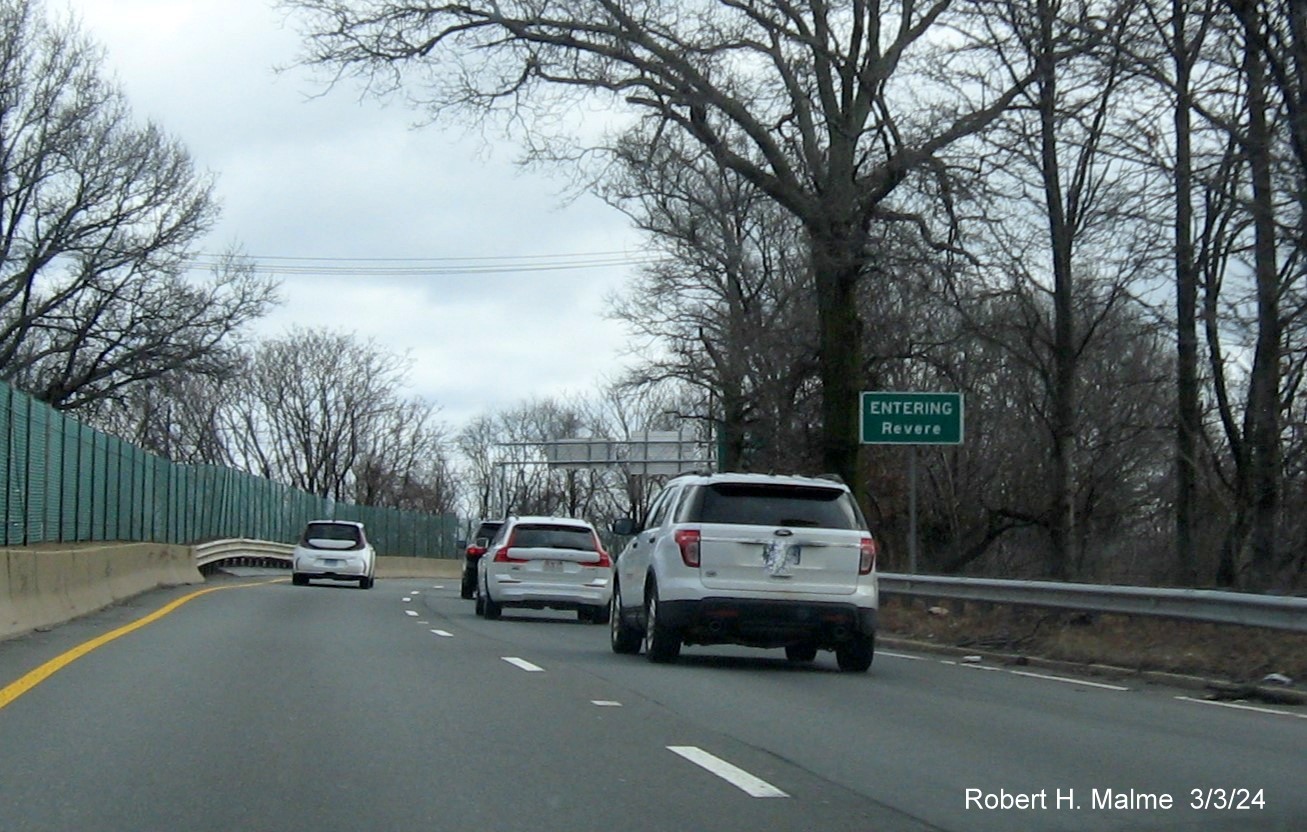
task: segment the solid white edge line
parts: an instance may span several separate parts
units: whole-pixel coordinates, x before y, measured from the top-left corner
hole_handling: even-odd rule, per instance
[[[1177,700],[1217,706],[1266,714],[1285,716],[1302,719],[1307,719],[1307,713],[1298,713],[1235,703],[1201,699],[1185,696],[1175,696]]]
[[[898,653],[881,650],[877,650],[875,655],[880,656],[917,661],[926,661],[929,660],[925,657]]]
[[[755,798],[789,798],[788,794],[763,780],[695,746],[667,746],[668,750],[701,767],[740,789]]]
[[[523,659],[515,657],[501,657],[502,660],[523,670],[529,672],[543,672],[543,668]]]
[[[1012,674],[1021,676],[1092,687],[1109,690],[1125,692],[1131,690],[1128,687],[1106,683],[1093,682],[1069,677],[1063,677],[1026,671],[1010,670]]]

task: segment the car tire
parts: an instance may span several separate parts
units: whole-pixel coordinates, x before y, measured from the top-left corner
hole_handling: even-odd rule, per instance
[[[815,660],[816,655],[818,651],[816,646],[811,644],[796,644],[786,646],[785,651],[787,660],[793,663],[809,663]]]
[[[475,600],[474,609],[475,615],[483,617],[485,613],[484,608],[484,595],[478,591],[473,596]]]
[[[471,569],[468,564],[465,564],[463,572],[460,593],[462,599],[472,599],[476,593],[476,573],[475,569]]]
[[[309,582],[307,575],[299,573],[292,573],[292,584],[296,586],[306,586]]]
[[[360,589],[368,590],[372,588],[375,582],[373,577],[366,576],[359,579],[359,585]]]
[[[502,605],[494,600],[490,595],[488,589],[488,585],[483,585],[480,594],[484,617],[489,620],[499,620],[502,615]]]
[[[837,663],[841,671],[850,672],[864,672],[868,670],[872,663],[874,655],[874,636],[860,633],[856,633],[849,639],[837,645],[835,650]]]
[[[658,614],[659,601],[656,583],[651,577],[648,582],[645,604],[645,618],[644,651],[649,661],[657,663],[666,663],[674,661],[678,657],[682,644],[680,634],[674,631],[663,622]]]
[[[610,628],[610,638],[611,648],[614,653],[634,655],[639,653],[641,648],[643,635],[637,628],[633,627],[624,619],[619,588],[615,586],[609,608],[608,621]]]

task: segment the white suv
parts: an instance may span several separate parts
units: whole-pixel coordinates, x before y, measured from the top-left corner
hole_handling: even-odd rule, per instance
[[[727,473],[672,478],[651,505],[648,522],[641,528],[628,517],[613,523],[614,533],[633,536],[618,557],[609,619],[612,649],[620,654],[644,652],[652,662],[674,661],[683,645],[735,644],[765,648],[784,648],[791,662],[811,662],[819,649],[833,650],[841,670],[863,672],[872,664],[878,600],[875,566],[877,546],[848,487],[839,481],[807,477]]]

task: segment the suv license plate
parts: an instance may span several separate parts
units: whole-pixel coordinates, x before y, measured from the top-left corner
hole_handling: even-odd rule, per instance
[[[564,565],[563,561],[557,560],[546,560],[544,563],[544,570],[548,572],[560,572],[564,571]]]

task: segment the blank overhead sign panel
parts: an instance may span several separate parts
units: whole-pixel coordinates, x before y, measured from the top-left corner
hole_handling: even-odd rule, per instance
[[[866,444],[961,444],[963,432],[963,399],[960,393],[890,392],[877,391],[861,393],[861,443]]]
[[[542,444],[547,461],[552,467],[573,469],[607,467],[619,467],[636,474],[653,475],[671,475],[710,464],[710,457],[706,443],[676,431],[649,431],[635,433],[629,439],[617,440],[603,438],[555,440]]]

